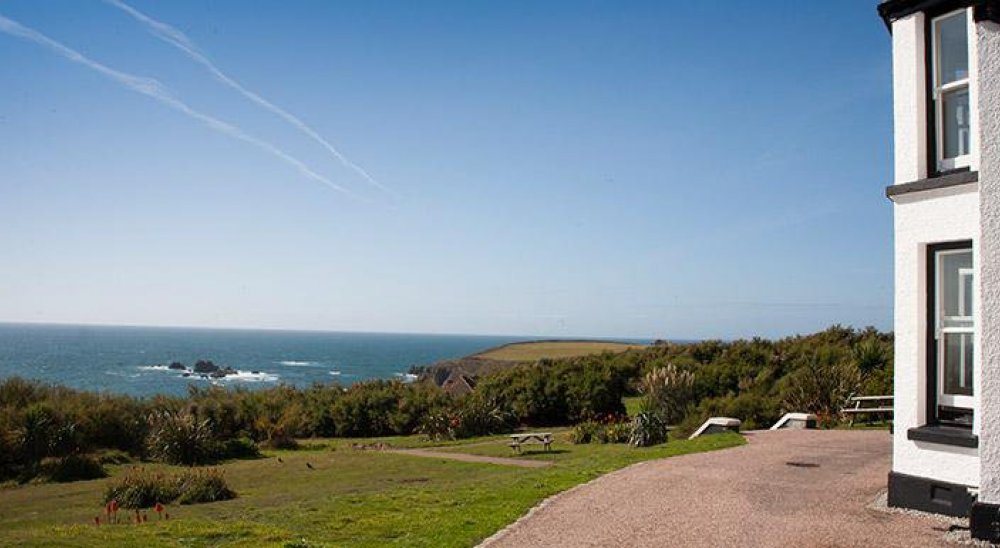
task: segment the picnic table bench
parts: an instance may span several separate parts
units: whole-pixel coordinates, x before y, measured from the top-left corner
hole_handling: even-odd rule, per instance
[[[526,433],[512,434],[510,435],[511,441],[509,445],[515,452],[520,453],[521,449],[521,445],[528,443],[541,443],[546,451],[550,450],[552,442],[552,434],[547,432],[542,433]]]
[[[876,395],[874,396],[850,396],[846,405],[841,412],[851,417],[849,423],[852,427],[856,416],[864,414],[873,415],[888,415],[891,419],[894,409],[893,410],[894,397],[891,395]]]

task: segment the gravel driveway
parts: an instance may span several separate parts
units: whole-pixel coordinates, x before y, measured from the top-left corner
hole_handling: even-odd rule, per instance
[[[542,547],[620,546],[635,547],[698,546],[940,546],[948,526],[932,518],[882,512],[869,507],[886,484],[891,458],[891,437],[885,431],[852,431],[784,430],[748,433],[748,446],[642,463],[611,474],[551,498],[523,519],[483,543],[490,547]]]

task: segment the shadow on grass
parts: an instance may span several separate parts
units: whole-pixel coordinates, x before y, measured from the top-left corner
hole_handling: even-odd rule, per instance
[[[512,453],[513,457],[525,456],[546,455],[557,455],[569,453],[572,451],[565,449],[552,449],[547,451],[543,449],[531,449],[529,450],[523,450],[519,453]]]

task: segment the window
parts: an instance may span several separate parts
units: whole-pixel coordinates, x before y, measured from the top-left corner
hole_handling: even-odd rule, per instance
[[[932,37],[932,97],[935,132],[937,171],[945,171],[969,166],[971,149],[971,125],[969,73],[969,30],[970,20],[967,8],[932,19],[931,25]]]
[[[929,357],[933,359],[933,393],[928,395],[934,399],[934,415],[938,422],[971,427],[973,415],[973,386],[975,343],[975,281],[971,243],[945,244],[930,248],[933,273],[931,302],[933,335]]]

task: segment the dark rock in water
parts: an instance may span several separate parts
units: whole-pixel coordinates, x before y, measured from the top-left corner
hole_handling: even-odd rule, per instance
[[[260,374],[260,371],[253,370],[252,372],[251,370],[251,374],[258,375]]]
[[[219,369],[210,373],[210,378],[223,378],[230,375],[236,375],[240,372],[228,366],[227,367]]]
[[[172,370],[185,370],[186,368],[183,363],[177,362],[176,361],[169,364],[168,368]]]
[[[184,377],[190,377],[191,375],[191,373],[190,372],[186,372],[181,375]]]
[[[199,373],[212,373],[218,371],[220,368],[211,361],[207,360],[198,360],[194,367],[194,372]]]

